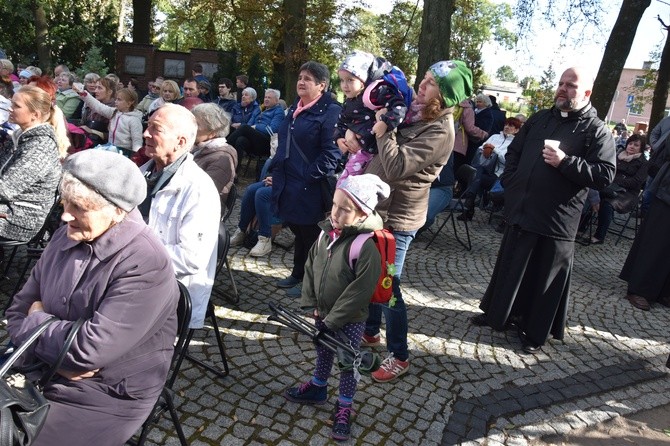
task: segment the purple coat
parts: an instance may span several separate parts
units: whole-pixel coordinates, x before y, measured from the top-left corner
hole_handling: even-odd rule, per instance
[[[87,318],[64,360],[62,369],[78,372],[100,369],[92,378],[71,381],[59,375],[45,388],[45,396],[54,403],[40,437],[46,444],[83,444],[91,438],[100,438],[100,432],[105,431],[105,444],[122,444],[133,433],[146,417],[161,391],[170,365],[176,333],[176,311],[179,295],[171,260],[163,245],[143,221],[138,211],[134,209],[122,222],[112,227],[91,243],[78,242],[67,239],[66,226],[58,230],[35,267],[25,286],[15,297],[7,313],[8,323],[7,328],[13,343],[19,345],[35,327],[52,315],[60,320],[52,324],[28,353],[50,364],[58,354],[70,325],[80,317]],[[44,311],[26,315],[31,303],[42,300]],[[66,430],[60,423],[71,420]]]

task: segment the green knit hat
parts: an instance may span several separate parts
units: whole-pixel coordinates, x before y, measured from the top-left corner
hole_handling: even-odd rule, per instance
[[[472,72],[462,61],[456,60],[450,60],[446,61],[440,61],[432,65],[429,70],[435,78],[441,91],[442,96],[447,107],[452,107],[471,96],[473,88]]]

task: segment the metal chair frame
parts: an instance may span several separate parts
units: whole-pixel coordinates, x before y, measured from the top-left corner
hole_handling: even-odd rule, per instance
[[[224,293],[224,297],[231,303],[236,304],[239,302],[239,293],[233,276],[232,271],[228,258],[228,253],[230,246],[230,235],[223,221],[222,221],[219,226],[217,262],[215,277],[217,277],[225,264],[233,289],[233,297],[231,298],[228,293]]]
[[[440,213],[448,212],[447,216],[436,231],[434,232],[432,237],[426,245],[425,250],[429,247],[437,236],[441,231],[447,222],[451,220],[454,233],[456,239],[462,246],[468,250],[472,249],[471,237],[470,237],[468,221],[463,219],[467,242],[461,239],[457,228],[455,211],[466,209],[463,198],[463,192],[457,198],[453,199],[449,206]],[[468,185],[473,181],[476,174],[476,169],[469,165],[462,165],[456,173],[456,178],[459,184],[464,185]],[[465,191],[465,187],[461,187],[461,190]]]

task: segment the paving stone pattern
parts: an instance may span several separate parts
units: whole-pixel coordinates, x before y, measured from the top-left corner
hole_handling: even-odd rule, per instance
[[[404,296],[408,306],[411,371],[394,383],[379,384],[363,376],[355,397],[356,415],[349,444],[372,445],[525,445],[541,436],[561,434],[625,414],[670,403],[670,382],[666,375],[665,362],[669,351],[670,313],[666,307],[655,306],[648,313],[634,308],[623,298],[627,286],[617,276],[632,242],[609,237],[603,245],[577,246],[573,273],[569,323],[564,341],[550,340],[542,352],[532,355],[520,354],[520,343],[514,331],[500,332],[470,325],[468,319],[479,312],[478,303],[488,283],[501,237],[488,222],[488,214],[479,211],[470,225],[473,249],[469,252],[456,242],[450,223],[427,250],[428,233],[414,241],[408,254],[403,279]],[[271,255],[261,258],[250,257],[246,248],[232,248],[228,255],[241,297],[237,306],[226,301],[232,290],[226,273],[219,274],[213,296],[232,374],[226,378],[217,378],[186,361],[175,385],[178,410],[187,437],[191,445],[331,445],[329,420],[337,394],[338,373],[335,369],[329,383],[329,404],[306,408],[285,400],[281,392],[310,378],[316,355],[310,339],[268,319],[270,301],[295,309],[297,303],[272,284],[290,273],[293,252],[274,245]],[[220,360],[211,326],[197,333],[189,349],[193,355],[216,363]],[[164,417],[150,433],[148,444],[173,445],[179,444],[169,418]],[[17,281],[14,269],[0,286],[3,303]],[[284,229],[277,240],[286,246],[291,242],[290,231]],[[229,226],[238,222],[239,200]],[[2,323],[0,341],[7,340]],[[375,351],[385,354],[383,346]]]

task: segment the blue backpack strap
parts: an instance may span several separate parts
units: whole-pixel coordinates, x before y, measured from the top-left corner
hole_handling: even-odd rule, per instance
[[[374,232],[364,233],[358,234],[350,246],[349,257],[349,265],[351,270],[355,272],[355,263],[358,259],[363,245],[369,238],[373,237]]]

